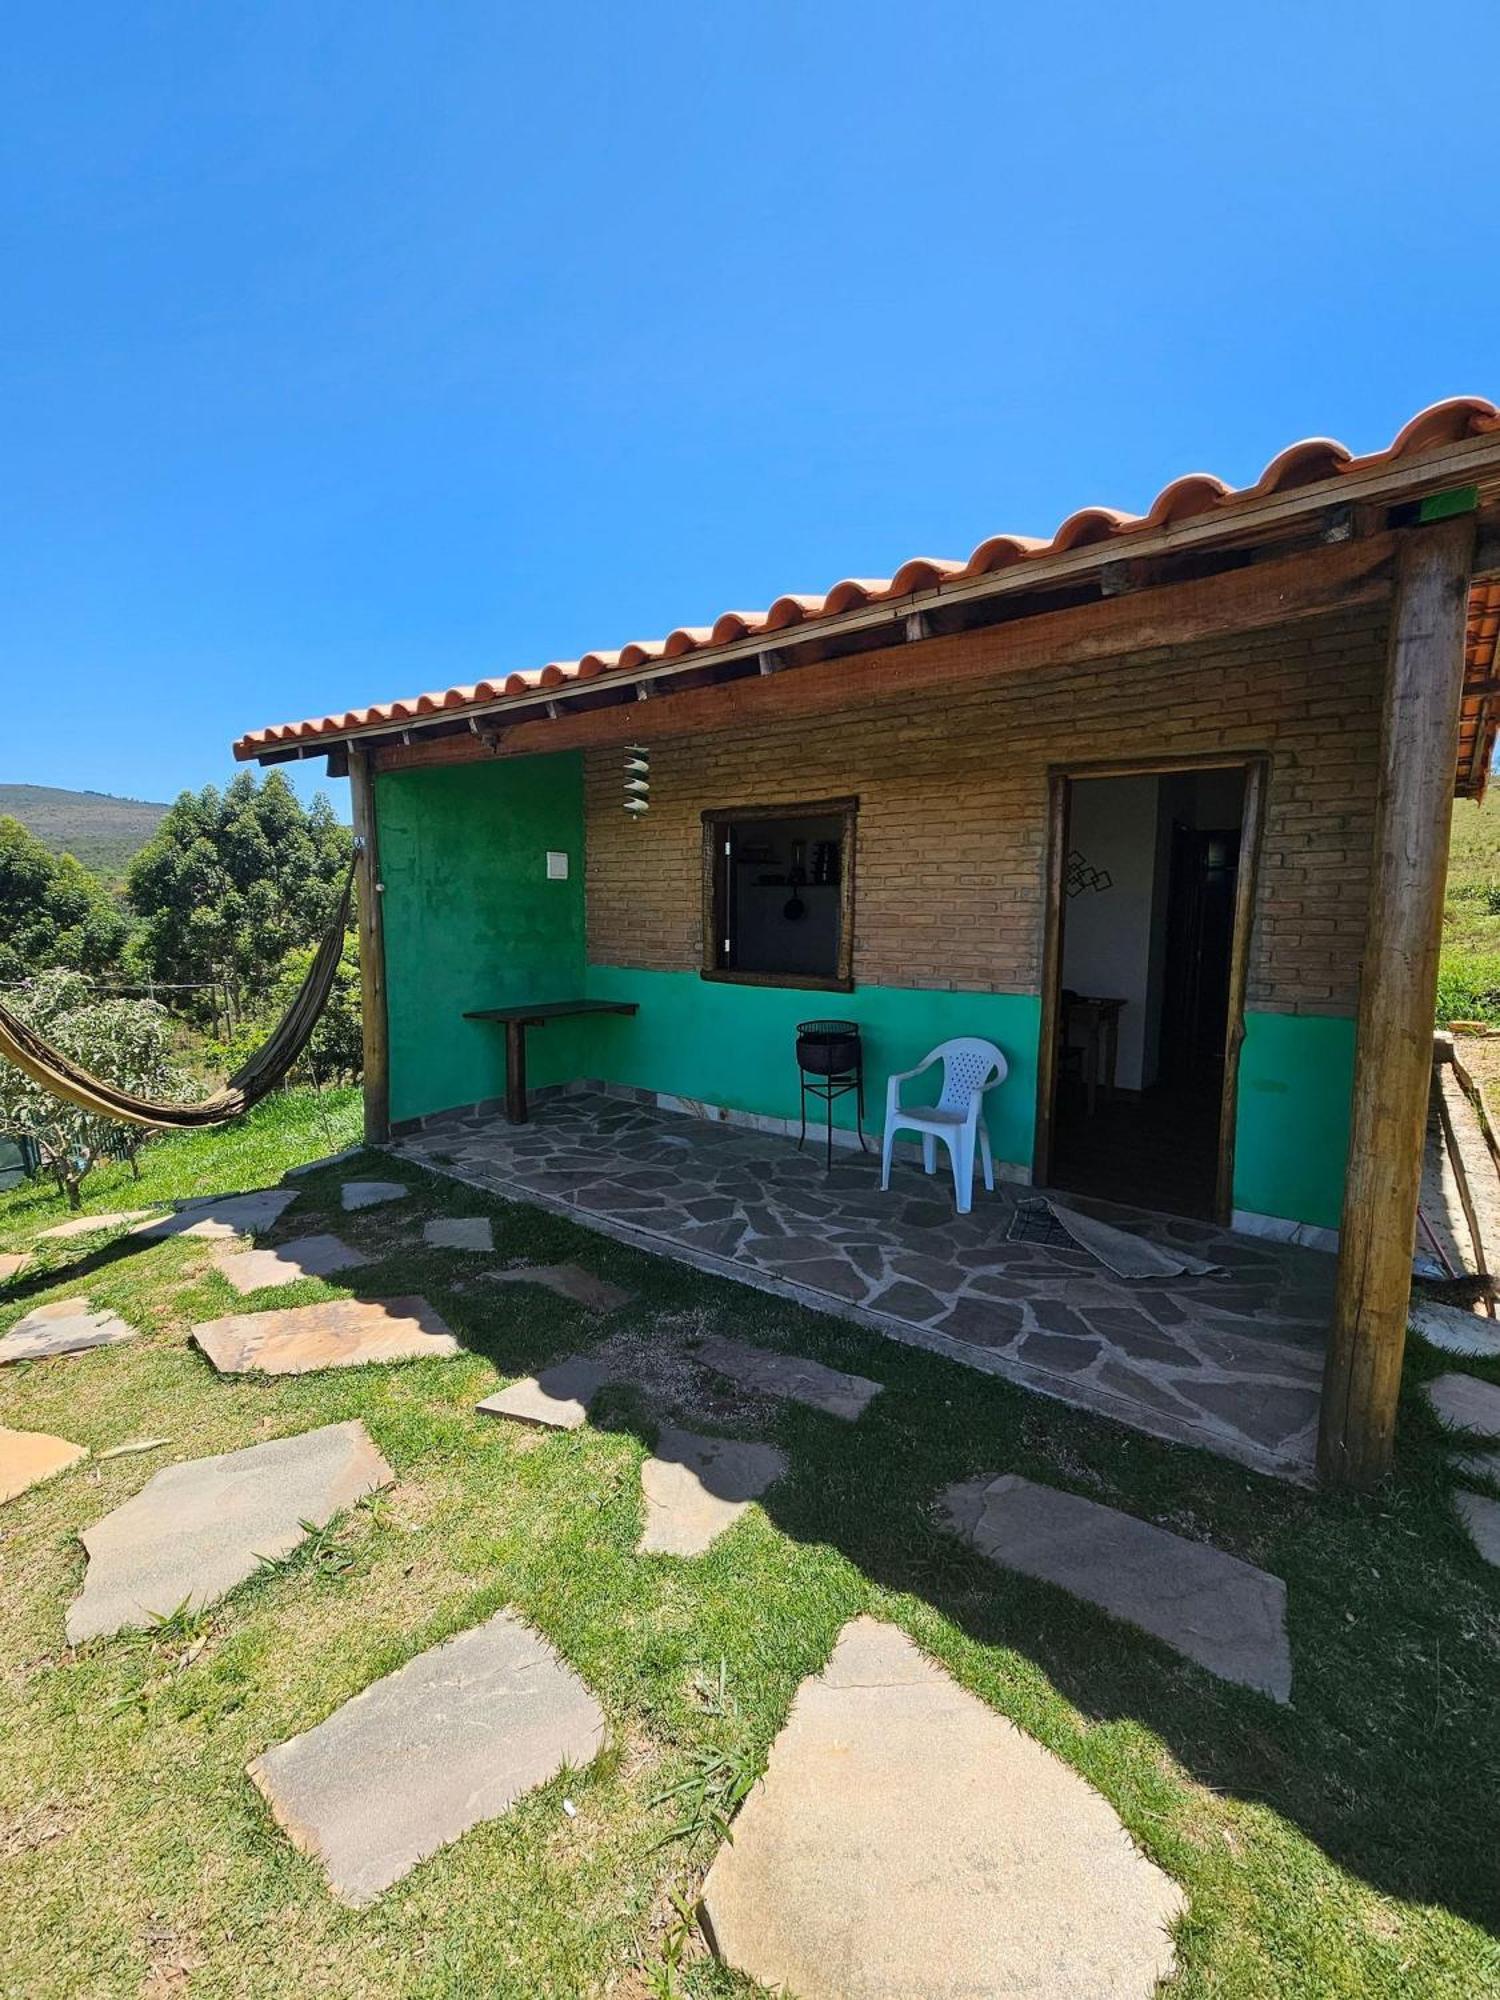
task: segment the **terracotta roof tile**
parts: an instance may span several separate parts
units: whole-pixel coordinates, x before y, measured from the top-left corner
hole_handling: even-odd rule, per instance
[[[561,661],[419,696],[248,732],[233,745],[242,760],[275,749],[468,708],[507,697],[625,672],[765,634],[785,632],[812,621],[994,573],[1044,556],[1097,546],[1220,512],[1231,514],[1235,506],[1500,430],[1500,412],[1485,399],[1461,397],[1434,404],[1411,419],[1386,449],[1359,458],[1335,441],[1317,437],[1292,444],[1274,457],[1254,484],[1237,491],[1207,472],[1182,475],[1164,487],[1143,516],[1095,506],[1068,515],[1049,540],[1003,533],[980,542],[966,560],[911,557],[889,578],[844,578],[822,594],[784,594],[763,611],[725,610],[708,626],[678,627],[662,640],[636,640],[616,651],[590,651],[575,661]],[[1465,696],[1461,788],[1481,790],[1495,734],[1494,698],[1476,692]],[[1476,685],[1493,680],[1496,636],[1500,631],[1500,585],[1476,585],[1469,630],[1470,680]]]

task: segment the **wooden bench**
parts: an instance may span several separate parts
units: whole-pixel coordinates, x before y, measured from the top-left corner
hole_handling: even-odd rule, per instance
[[[512,1125],[528,1122],[526,1072],[526,1031],[534,1027],[542,1027],[552,1020],[597,1014],[634,1015],[639,1011],[636,1003],[581,999],[465,1012],[463,1019],[501,1023],[506,1032],[506,1118]]]

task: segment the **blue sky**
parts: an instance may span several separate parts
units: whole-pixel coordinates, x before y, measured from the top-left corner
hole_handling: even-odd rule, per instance
[[[959,555],[1001,529],[1044,533],[1084,501],[1140,507],[1176,472],[1203,467],[1240,482],[1295,436],[1321,432],[1372,449],[1423,403],[1454,392],[1500,393],[1493,89],[1500,9],[1483,4],[991,5],[332,4],[88,5],[10,11],[0,103],[0,681],[0,778],[162,797],[230,774],[228,743],[244,728],[574,655],[928,553]]]

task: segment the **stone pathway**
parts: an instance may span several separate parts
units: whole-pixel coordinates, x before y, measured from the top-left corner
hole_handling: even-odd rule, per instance
[[[1175,1964],[1168,1927],[1186,1908],[1181,1889],[1136,1850],[1111,1806],[1070,1767],[958,1685],[894,1627],[863,1616],[844,1627],[825,1672],[802,1683],[763,1777],[743,1807],[703,1886],[704,1925],[720,1958],[751,1977],[809,2000],[919,2000],[1147,2000]]]
[[[344,1269],[366,1263],[369,1259],[333,1234],[317,1234],[290,1241],[273,1249],[227,1250],[215,1255],[215,1268],[243,1296],[260,1289],[285,1285],[307,1277],[326,1277]]]
[[[661,1430],[654,1453],[641,1464],[641,1483],[645,1506],[645,1524],[636,1552],[692,1556],[704,1552],[764,1491],[787,1471],[787,1461],[779,1449],[763,1443],[701,1436],[671,1426]]]
[[[432,1649],[354,1697],[317,1727],[263,1753],[247,1770],[292,1843],[323,1867],[334,1896],[353,1906],[366,1905],[420,1862],[483,1821],[498,1817],[565,1766],[586,1767],[604,1746],[606,1719],[590,1691],[549,1646],[514,1615],[506,1611]]]
[[[43,1433],[21,1431],[0,1427],[0,1502],[8,1501],[88,1455],[86,1447]]]
[[[88,1351],[134,1338],[135,1330],[111,1310],[94,1311],[87,1298],[77,1297],[45,1304],[30,1311],[0,1339],[0,1365]]]
[[[1500,1386],[1461,1372],[1449,1372],[1428,1383],[1426,1392],[1429,1402],[1442,1423],[1452,1429],[1471,1432],[1487,1438],[1500,1438]]]
[[[1455,1468],[1466,1477],[1485,1479],[1500,1484],[1500,1451],[1461,1453],[1454,1460]]]
[[[1460,1489],[1455,1494],[1455,1503],[1461,1520],[1479,1554],[1489,1564],[1500,1567],[1500,1501],[1483,1495]]]
[[[888,1195],[880,1192],[878,1157],[844,1153],[826,1175],[821,1157],[783,1137],[679,1114],[611,1095],[579,1092],[540,1103],[525,1127],[481,1116],[454,1120],[401,1142],[395,1151],[440,1173],[511,1199],[532,1201],[713,1272],[858,1319],[876,1330],[1174,1440],[1208,1447],[1264,1471],[1310,1481],[1335,1259],[1316,1250],[1228,1233],[1200,1223],[1072,1197],[1072,1205],[1156,1244],[1222,1265],[1223,1273],[1155,1283],[1120,1279],[1078,1247],[1009,1240],[1008,1230],[1024,1187],[979,1192],[971,1215],[959,1217],[941,1184],[898,1162]]]
[[[492,1222],[488,1216],[475,1217],[441,1217],[430,1220],[424,1225],[423,1240],[429,1247],[478,1252],[492,1252],[494,1248]]]
[[[767,1350],[721,1336],[709,1336],[694,1351],[694,1358],[746,1389],[797,1402],[847,1421],[856,1421],[883,1386],[873,1380],[830,1368],[804,1357]]]
[[[0,1285],[6,1284],[21,1273],[30,1261],[29,1253],[0,1253]]]
[[[411,1192],[405,1184],[391,1181],[349,1181],[342,1184],[341,1195],[343,1210],[354,1211],[403,1199]]]
[[[37,1241],[68,1240],[151,1218],[152,1211],[143,1209],[131,1211],[100,1212],[78,1216],[38,1233]]]
[[[610,1313],[631,1302],[635,1294],[597,1276],[573,1262],[545,1266],[521,1265],[482,1273],[486,1282],[532,1284],[541,1286],[591,1312]]]
[[[477,1413],[510,1418],[524,1423],[570,1431],[580,1428],[587,1419],[588,1407],[608,1378],[607,1367],[588,1357],[573,1355],[543,1370],[538,1376],[523,1378],[476,1404]]]
[[[139,1223],[131,1233],[152,1240],[185,1236],[193,1238],[220,1239],[243,1235],[256,1235],[273,1225],[297,1196],[296,1190],[270,1189],[184,1202],[173,1214]]]
[[[69,1644],[131,1628],[145,1628],[187,1601],[194,1610],[216,1601],[255,1572],[263,1558],[279,1558],[293,1551],[309,1531],[394,1479],[390,1468],[357,1420],[223,1454],[180,1463],[157,1472],[136,1495],[81,1534],[89,1562],[83,1590],[67,1612],[66,1631]]]
[[[222,1375],[255,1372],[271,1375],[296,1375],[330,1368],[456,1355],[461,1347],[435,1309],[422,1297],[402,1297],[383,1300],[342,1299],[304,1306],[226,1316],[194,1327],[191,1337]]]
[[[1413,1299],[1409,1314],[1410,1324],[1428,1343],[1441,1351],[1456,1355],[1485,1358],[1500,1358],[1500,1323],[1464,1309],[1435,1301]]]
[[[1189,1541],[1118,1510],[1017,1476],[1008,1475],[953,1485],[942,1496],[950,1525],[995,1564],[1050,1582],[1149,1632],[1216,1675],[1263,1692],[1282,1704],[1290,1698],[1292,1667],[1286,1628],[1286,1591],[1283,1581],[1207,1544]]]

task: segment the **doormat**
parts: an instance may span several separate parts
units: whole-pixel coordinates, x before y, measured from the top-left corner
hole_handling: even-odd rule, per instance
[[[1051,1248],[1069,1249],[1078,1247],[1057,1217],[1050,1202],[1042,1198],[1031,1198],[1018,1202],[1007,1232],[1008,1240],[1042,1245]]]
[[[1221,1272],[1223,1267],[1176,1249],[1169,1249],[1141,1237],[1040,1197],[1018,1203],[1008,1234],[1009,1238],[1053,1247],[1083,1249],[1121,1278],[1159,1280],[1174,1276],[1204,1276]]]

